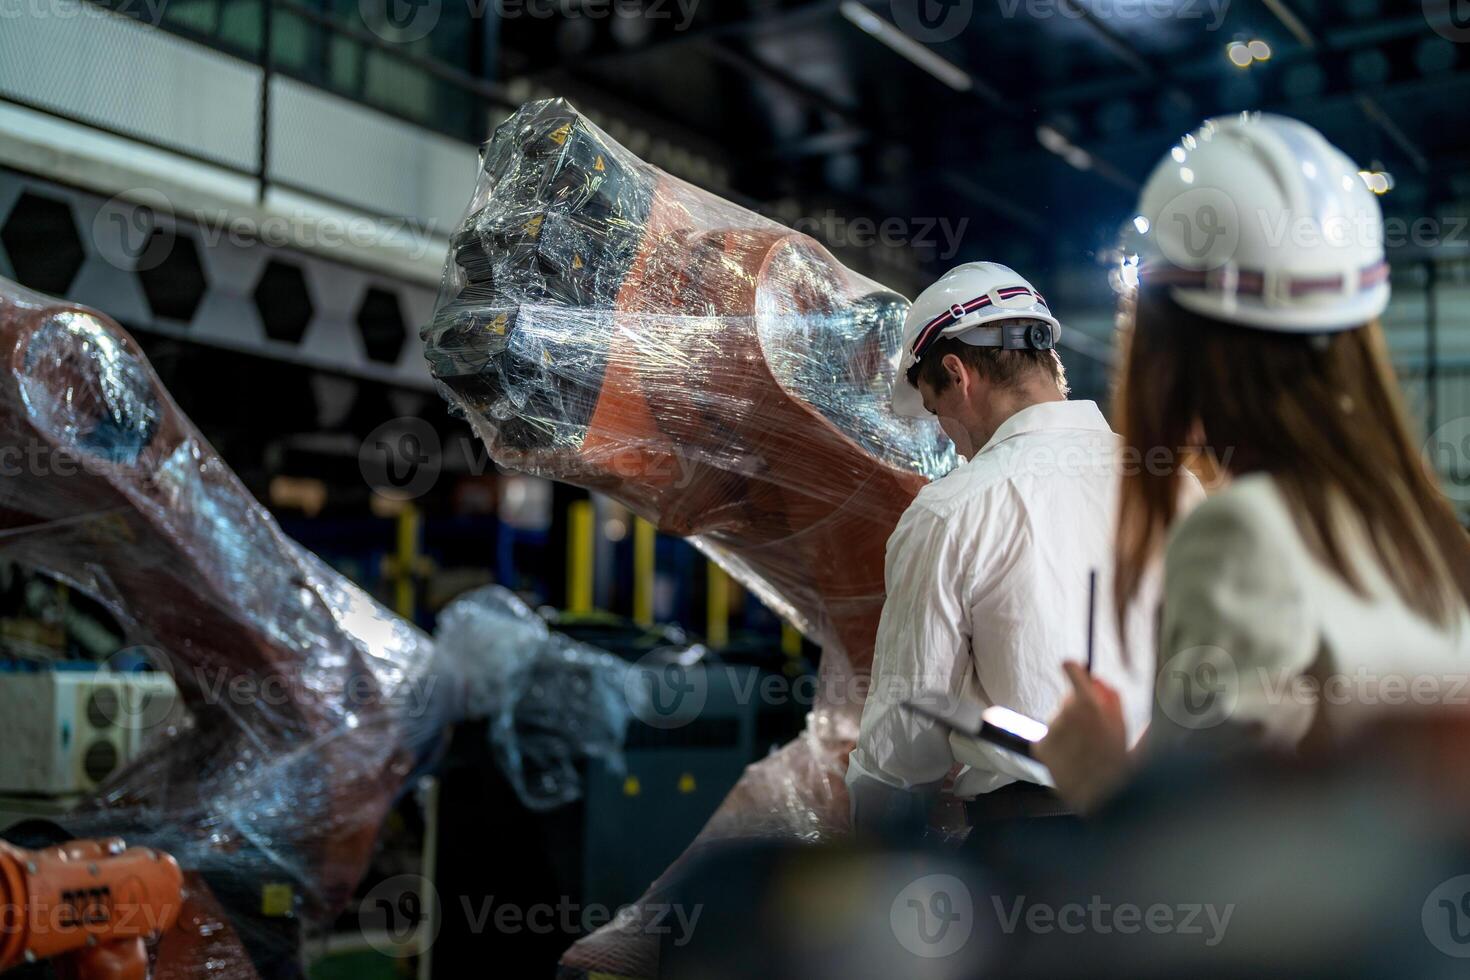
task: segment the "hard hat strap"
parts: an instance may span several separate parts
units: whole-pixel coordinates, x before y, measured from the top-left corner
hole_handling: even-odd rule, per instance
[[[1044,309],[1048,306],[1040,293],[1026,286],[1013,286],[990,291],[963,304],[955,304],[943,313],[935,317],[920,330],[912,348],[915,361],[921,359],[926,350],[948,329],[961,322],[967,317],[979,311],[995,305],[997,301],[1005,301],[1027,296],[1033,297]],[[999,342],[983,346],[1003,346]]]
[[[1146,269],[1140,277],[1151,283],[1179,288],[1289,301],[1317,294],[1356,294],[1376,288],[1388,279],[1389,267],[1387,261],[1381,261],[1359,271],[1354,283],[1352,274],[1295,276],[1288,274],[1254,270],[1232,269],[1233,275],[1223,275],[1221,270],[1189,270],[1170,265],[1160,265]],[[1233,289],[1227,287],[1233,282]]]

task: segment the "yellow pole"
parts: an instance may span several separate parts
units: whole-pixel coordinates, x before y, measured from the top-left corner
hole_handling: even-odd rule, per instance
[[[707,620],[706,639],[710,647],[718,649],[728,644],[729,598],[727,577],[724,570],[714,562],[709,562],[707,578]]]
[[[593,608],[594,542],[594,509],[591,500],[579,500],[570,504],[568,510],[567,609],[572,614],[588,614]]]
[[[641,626],[651,626],[654,621],[655,558],[656,530],[652,524],[640,517],[634,517],[634,536],[633,619]]]
[[[406,502],[399,511],[397,523],[397,552],[395,562],[395,608],[399,615],[411,620],[414,614],[414,573],[418,559],[420,518],[417,508]]]

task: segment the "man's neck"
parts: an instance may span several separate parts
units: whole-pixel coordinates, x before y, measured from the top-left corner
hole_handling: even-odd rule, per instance
[[[980,425],[970,433],[976,453],[985,446],[1004,423],[1018,412],[1037,404],[1066,401],[1065,396],[1051,383],[1041,383],[995,392],[988,398],[980,415]]]

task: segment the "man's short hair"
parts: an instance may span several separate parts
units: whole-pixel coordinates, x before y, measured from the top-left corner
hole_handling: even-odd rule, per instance
[[[1065,397],[1069,392],[1065,370],[1056,350],[1009,350],[971,345],[954,337],[944,337],[933,343],[919,362],[909,367],[907,381],[916,388],[921,378],[936,392],[942,392],[948,388],[950,380],[942,365],[945,355],[953,353],[985,379],[998,387],[1016,388],[1032,379],[1050,380]],[[1028,325],[1042,321],[1022,320],[1017,321]]]

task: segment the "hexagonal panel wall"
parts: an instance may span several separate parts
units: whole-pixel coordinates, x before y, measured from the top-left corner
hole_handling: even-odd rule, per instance
[[[276,259],[271,259],[264,268],[253,293],[254,300],[267,336],[274,340],[295,344],[300,343],[314,314],[314,309],[301,267]]]
[[[406,338],[406,325],[396,293],[372,286],[367,292],[357,312],[356,319],[367,357],[374,361],[391,364],[396,363],[402,351]]]
[[[17,279],[23,286],[54,295],[63,295],[69,289],[85,258],[85,252],[69,205],[66,201],[25,191],[20,196],[0,231],[0,236]]]
[[[162,257],[141,263],[137,275],[153,315],[187,323],[192,320],[206,292],[207,283],[196,243],[191,237],[157,227],[141,254]]]

